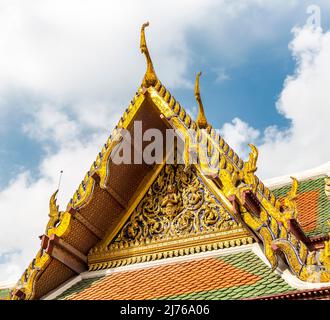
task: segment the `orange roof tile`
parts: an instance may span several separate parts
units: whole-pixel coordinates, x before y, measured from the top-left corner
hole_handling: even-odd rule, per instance
[[[323,176],[315,179],[310,179],[299,182],[297,201],[298,213],[298,220],[304,232],[310,237],[317,236],[323,236],[330,232],[330,226],[326,223],[330,218],[330,202],[327,198],[325,192],[325,181]],[[290,185],[286,185],[272,191],[280,200],[287,194],[290,189]]]
[[[299,214],[298,216],[298,220],[304,230],[307,232],[311,231],[315,229],[317,225],[317,220],[318,214],[317,216],[318,203],[319,191],[317,190],[312,190],[314,191],[310,191],[299,194],[297,198],[297,206]]]
[[[246,251],[219,257],[185,261],[178,261],[170,264],[128,271],[117,271],[109,275],[85,279],[77,283],[56,298],[60,299],[86,299],[90,300],[97,299],[171,299],[238,299],[286,292],[294,290],[282,278],[275,273],[251,251]]]
[[[92,286],[81,292],[74,294],[70,299],[138,299],[149,299],[166,296],[185,294],[192,292],[207,291],[242,285],[242,282],[248,285],[256,283],[260,277],[215,258],[205,259],[154,267],[144,269],[125,272],[118,272],[105,277],[99,281],[95,282]]]

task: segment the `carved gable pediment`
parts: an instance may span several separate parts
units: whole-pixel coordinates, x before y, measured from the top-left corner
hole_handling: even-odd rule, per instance
[[[89,256],[90,269],[96,269],[181,255],[249,243],[252,239],[249,234],[217,198],[208,189],[204,184],[193,167],[186,168],[182,165],[174,165],[166,164],[162,169],[159,174],[117,234],[110,243],[104,243],[92,249]]]

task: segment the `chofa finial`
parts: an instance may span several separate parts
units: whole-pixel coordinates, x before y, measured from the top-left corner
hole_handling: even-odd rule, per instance
[[[258,151],[257,147],[252,144],[248,144],[251,149],[251,151],[249,155],[249,159],[248,161],[250,172],[254,173],[257,169]]]
[[[284,205],[290,219],[292,218],[297,219],[298,215],[297,202],[296,204],[297,194],[299,184],[297,179],[293,177],[289,177],[292,179],[292,183],[291,188],[284,199]]]
[[[291,177],[292,183],[291,188],[287,196],[288,197],[292,200],[296,199],[297,195],[298,188],[299,184],[297,179],[296,178],[291,176],[290,179]]]
[[[56,202],[56,197],[58,192],[58,188],[52,195],[49,202],[49,219],[48,223],[46,227],[46,235],[48,230],[54,227],[60,216],[59,207]]]
[[[199,110],[198,109],[198,114],[196,122],[199,128],[204,129],[208,126],[208,123],[205,114],[203,105],[200,94],[199,81],[199,79],[202,73],[200,72],[199,72],[196,77],[195,86],[195,97],[197,101]]]
[[[147,22],[142,25],[141,30],[140,45],[141,53],[145,54],[147,65],[147,69],[144,77],[142,81],[142,87],[149,88],[147,87],[152,86],[156,85],[157,81],[157,77],[153,67],[153,65],[147,46],[145,36],[145,29],[148,25],[149,27],[149,22]]]

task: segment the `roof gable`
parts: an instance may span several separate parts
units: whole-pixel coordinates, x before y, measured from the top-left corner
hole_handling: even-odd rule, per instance
[[[95,270],[133,263],[189,254],[197,252],[236,246],[254,242],[251,233],[247,227],[236,221],[234,217],[222,202],[205,185],[194,167],[186,168],[182,165],[165,164],[150,186],[146,186],[143,192],[144,196],[133,210],[129,210],[127,216],[118,233],[113,237],[111,231],[107,239],[91,249],[88,258],[90,270]]]
[[[206,188],[217,200],[219,205],[223,206],[238,224],[244,225],[244,230],[250,230],[254,237],[263,244],[264,252],[272,267],[276,269],[282,251],[292,272],[304,281],[330,281],[330,243],[325,241],[320,248],[311,248],[295,227],[297,215],[296,195],[299,183],[294,178],[292,186],[282,203],[256,176],[258,153],[256,146],[250,145],[251,151],[248,161],[243,162],[211,125],[202,121],[202,127],[189,116],[182,107],[156,77],[145,41],[143,24],[141,35],[141,50],[147,57],[147,72],[137,93],[99,154],[64,212],[59,212],[54,197],[51,202],[50,219],[43,237],[40,251],[24,273],[13,293],[13,297],[29,299],[39,298],[74,275],[86,270],[89,250],[102,240],[103,248],[110,248],[128,217],[137,207],[144,195],[162,169],[162,164],[114,164],[110,157],[118,151],[118,144],[123,139],[119,129],[133,130],[132,123],[136,120],[142,120],[142,131],[154,126],[162,131],[173,127],[184,142],[183,160],[186,169],[190,167],[190,156],[197,153],[197,162],[193,166],[196,174],[201,180]],[[202,105],[197,84],[196,94],[200,109]],[[130,145],[132,153],[135,149],[134,143]]]

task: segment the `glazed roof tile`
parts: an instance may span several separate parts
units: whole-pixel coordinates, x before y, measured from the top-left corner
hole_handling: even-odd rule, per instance
[[[10,289],[0,289],[0,300],[5,300],[9,297],[10,291]]]
[[[330,232],[330,227],[327,223],[330,218],[330,203],[325,193],[325,181],[324,177],[315,179],[311,179],[299,182],[297,203],[298,209],[298,220],[302,228],[307,235],[311,237],[316,236],[325,235]],[[277,197],[282,198],[287,194],[290,189],[290,185],[284,186],[272,191]]]
[[[57,299],[70,299],[74,300],[87,299],[135,299],[140,300],[149,299],[236,299],[254,297],[281,293],[294,290],[282,278],[275,273],[251,251],[248,251],[229,255],[209,258],[205,258],[134,270],[117,272],[101,277],[82,280],[61,294]]]

